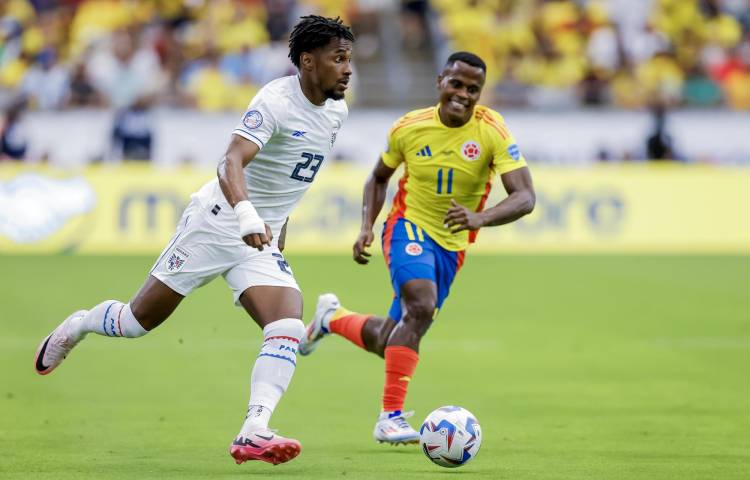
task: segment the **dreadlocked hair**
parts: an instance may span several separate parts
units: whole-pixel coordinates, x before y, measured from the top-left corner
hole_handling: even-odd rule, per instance
[[[350,27],[344,24],[339,16],[334,19],[316,15],[302,16],[300,21],[293,29],[290,35],[289,44],[289,57],[294,65],[298,68],[300,67],[300,57],[303,52],[309,52],[317,48],[327,45],[332,38],[339,38],[348,40],[353,42],[355,39]]]

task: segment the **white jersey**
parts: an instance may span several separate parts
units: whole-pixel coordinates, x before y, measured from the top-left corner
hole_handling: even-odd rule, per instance
[[[246,112],[233,133],[255,143],[260,147],[260,151],[244,170],[248,195],[259,215],[271,228],[276,242],[283,224],[309,187],[325,162],[333,146],[337,134],[348,114],[346,102],[329,99],[321,106],[314,105],[303,95],[299,77],[295,75],[280,78],[265,85],[251,101]],[[220,210],[233,214],[221,190],[217,179],[213,179],[192,196],[203,207],[210,210],[218,206]],[[236,221],[231,224],[222,221],[217,227],[231,230],[239,236],[239,227]]]

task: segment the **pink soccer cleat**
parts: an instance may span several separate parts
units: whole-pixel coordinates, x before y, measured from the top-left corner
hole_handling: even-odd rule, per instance
[[[81,341],[83,337],[76,338],[71,332],[70,324],[72,320],[79,318],[89,312],[86,310],[80,310],[75,312],[68,317],[49,335],[40,344],[35,355],[34,362],[34,366],[37,373],[41,375],[47,375],[57,368],[75,346]]]
[[[269,430],[265,429],[254,432],[246,436],[240,434],[233,442],[230,448],[230,455],[234,458],[236,463],[240,464],[246,461],[258,460],[270,463],[276,465],[290,461],[298,455],[301,451],[301,445],[299,441],[277,435]]]

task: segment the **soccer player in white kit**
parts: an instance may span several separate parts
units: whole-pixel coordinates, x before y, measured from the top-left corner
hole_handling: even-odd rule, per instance
[[[90,332],[105,336],[133,338],[143,336],[167,319],[186,295],[221,274],[233,291],[236,305],[243,307],[263,330],[264,341],[252,371],[248,412],[242,428],[230,447],[230,454],[238,464],[250,460],[260,460],[275,464],[286,462],[298,455],[302,447],[297,440],[280,436],[268,429],[270,417],[293,377],[299,340],[305,332],[302,316],[302,297],[292,272],[282,254],[287,218],[319,172],[348,113],[344,93],[352,73],[350,62],[354,37],[350,29],[339,20],[311,15],[302,18],[290,34],[290,56],[300,75],[280,78],[265,85],[252,100],[232,136],[228,149],[217,169],[217,177],[193,194],[173,237],[154,265],[144,284],[129,304],[110,299],[91,308],[73,313],[42,341],[36,353],[35,368],[39,374],[46,375],[55,369],[77,344]]]

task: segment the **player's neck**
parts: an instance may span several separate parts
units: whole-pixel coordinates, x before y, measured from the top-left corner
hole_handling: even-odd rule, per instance
[[[307,76],[301,75],[297,78],[299,78],[300,85],[303,95],[313,104],[317,106],[321,106],[325,104],[326,100],[325,94],[313,84]]]
[[[442,124],[447,127],[452,128],[458,128],[463,126],[467,124],[471,120],[473,113],[473,109],[466,118],[461,118],[449,117],[443,113],[442,109],[438,106],[438,116]]]

